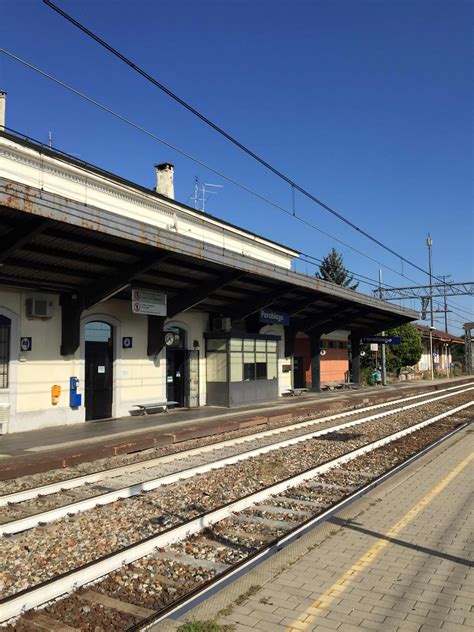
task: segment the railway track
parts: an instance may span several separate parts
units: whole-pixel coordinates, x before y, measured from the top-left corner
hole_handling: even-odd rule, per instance
[[[420,395],[353,411],[349,411],[231,439],[179,453],[146,460],[141,462],[88,474],[82,476],[35,487],[0,496],[0,535],[11,535],[100,505],[104,505],[140,494],[174,482],[180,478],[188,478],[208,471],[209,467],[222,467],[270,451],[279,449],[329,433],[372,421],[448,398],[466,390],[465,385],[462,390],[458,387],[451,387],[434,396]],[[334,422],[345,419],[349,420],[339,424]],[[380,408],[382,412],[372,413]]]
[[[300,419],[293,423],[279,422],[273,428],[264,431],[242,430],[228,432],[230,439],[220,440],[215,436],[185,441],[184,445],[199,444],[189,449],[184,449],[177,445],[147,450],[142,453],[98,460],[99,463],[105,463],[105,467],[96,467],[94,463],[88,463],[31,475],[0,482],[0,507],[23,502],[39,496],[44,496],[96,483],[101,481],[144,470],[185,458],[203,454],[208,451],[245,442],[257,438],[276,435],[282,432],[297,431],[313,424],[317,424],[362,414],[381,409],[389,410],[401,404],[418,400],[423,401],[431,399],[439,394],[454,392],[469,386],[469,384],[463,384],[438,390],[434,393],[424,393],[364,407],[344,411],[327,416],[318,416],[313,414]],[[124,460],[131,459],[132,461],[120,466],[115,467],[110,464],[120,459]],[[157,452],[161,455],[154,458],[146,457],[151,452]]]
[[[244,461],[237,454],[227,458],[233,462],[217,469],[216,462],[198,466],[204,468],[184,478],[183,471],[172,474],[176,478],[138,498],[129,499],[126,514],[133,516],[132,533],[147,536],[129,540],[124,546],[106,549],[104,555],[95,555],[84,564],[53,570],[45,576],[38,572],[39,563],[19,572],[20,580],[12,582],[13,573],[7,574],[6,597],[0,602],[1,622],[74,591],[72,595],[51,604],[43,611],[22,616],[10,629],[54,629],[55,622],[60,621],[63,629],[98,630],[123,630],[155,620],[197,591],[206,590],[217,581],[223,581],[244,565],[253,563],[280,540],[285,541],[364,489],[385,472],[459,427],[472,405],[472,386],[425,401],[392,408],[380,414],[371,415],[295,437],[250,450]],[[76,516],[41,530],[37,528],[4,541],[14,542],[22,567],[41,545],[48,551],[48,539],[57,547],[68,541],[68,528],[85,517]],[[116,518],[123,514],[125,505],[115,501],[111,506],[90,510],[85,516],[114,509]],[[152,532],[139,528],[141,511],[138,502],[145,506]],[[77,591],[78,587],[92,583],[93,587]],[[29,573],[34,578],[25,585],[24,579]],[[84,533],[84,525],[80,523],[78,533]],[[110,524],[117,524],[115,517]]]

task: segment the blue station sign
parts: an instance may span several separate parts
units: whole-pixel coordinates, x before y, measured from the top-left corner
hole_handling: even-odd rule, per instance
[[[270,309],[260,309],[260,315],[259,319],[260,323],[270,324],[285,325],[289,325],[289,317],[288,313],[282,311]]]
[[[361,339],[362,344],[363,343],[386,344],[397,345],[401,344],[401,338],[396,336],[392,337],[384,336],[375,336],[371,337],[365,337]]]

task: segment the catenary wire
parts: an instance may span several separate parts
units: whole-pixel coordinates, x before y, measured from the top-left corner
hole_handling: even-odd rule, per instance
[[[73,93],[92,104],[168,147],[192,161],[268,204],[278,209],[315,230],[386,269],[413,282],[414,280],[391,267],[370,256],[318,227],[301,217],[296,215],[273,200],[243,184],[172,144],[159,137],[145,128],[104,105],[68,84],[60,80],[7,50],[0,47],[0,51],[9,57]],[[348,269],[351,275],[362,283],[377,289],[380,287],[377,280]],[[306,253],[300,253],[308,259],[321,263],[322,259]],[[382,284],[383,289],[392,289],[390,285]],[[306,261],[312,265],[317,264]]]
[[[219,126],[177,95],[164,85],[100,37],[49,0],[42,0],[45,4],[103,47],[182,106],[210,127],[223,136],[237,147],[288,184],[303,195],[371,241],[396,257],[429,277],[429,272],[417,264],[411,261],[357,225],[298,184]],[[430,275],[435,279],[441,282],[445,282],[434,275]]]

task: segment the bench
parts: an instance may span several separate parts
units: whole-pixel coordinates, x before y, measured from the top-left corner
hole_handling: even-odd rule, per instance
[[[352,389],[356,389],[360,387],[360,385],[356,383],[352,382],[344,382],[342,383],[336,383],[326,384],[326,385],[322,387],[331,391],[338,390]]]
[[[307,388],[289,388],[282,392],[283,395],[285,393],[290,395],[291,396],[298,396],[302,394],[303,392],[307,392],[310,390]]]
[[[162,401],[160,402],[156,402],[140,404],[134,404],[133,406],[138,408],[138,412],[142,413],[146,416],[148,416],[149,411],[154,410],[161,409],[165,412],[169,412],[168,409],[169,406],[175,406],[179,405],[179,402],[173,401]]]

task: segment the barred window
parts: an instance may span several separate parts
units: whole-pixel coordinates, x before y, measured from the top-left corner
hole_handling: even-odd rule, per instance
[[[0,388],[8,388],[8,372],[10,356],[10,339],[11,321],[7,317],[0,315]]]

